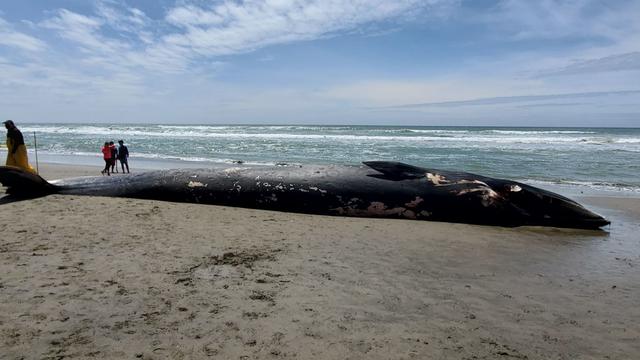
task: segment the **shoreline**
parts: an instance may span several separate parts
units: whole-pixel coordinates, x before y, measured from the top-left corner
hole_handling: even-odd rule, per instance
[[[631,198],[585,197],[578,200],[599,210],[614,223],[604,231],[528,227],[512,228],[402,220],[332,217],[227,207],[130,199],[54,195],[0,206],[0,261],[0,343],[7,358],[27,357],[114,358],[340,358],[373,359],[398,358],[530,358],[632,359],[640,355],[640,283],[640,245],[636,239],[640,226],[640,200]],[[41,173],[46,179],[99,174],[101,167],[41,165]]]

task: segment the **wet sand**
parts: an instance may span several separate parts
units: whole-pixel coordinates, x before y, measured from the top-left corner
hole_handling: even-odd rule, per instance
[[[612,226],[603,232],[540,228],[506,228],[398,220],[327,217],[213,206],[124,199],[54,195],[0,206],[0,358],[171,358],[270,359],[274,358],[371,359],[447,358],[453,359],[640,359],[640,203],[638,199],[594,198],[578,199],[613,220]],[[100,168],[44,165],[40,169],[46,179],[99,173]]]

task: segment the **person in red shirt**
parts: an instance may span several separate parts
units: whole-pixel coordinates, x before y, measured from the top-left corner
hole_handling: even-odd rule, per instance
[[[111,147],[110,147],[108,142],[105,142],[103,147],[102,148],[103,158],[105,162],[105,168],[100,172],[104,175],[105,174],[109,176],[110,176],[111,156]]]

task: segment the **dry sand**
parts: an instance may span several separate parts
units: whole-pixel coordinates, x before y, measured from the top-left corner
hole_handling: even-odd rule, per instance
[[[638,199],[582,198],[614,222],[608,232],[531,228],[505,228],[414,221],[328,217],[212,206],[123,199],[56,195],[0,206],[0,359],[81,358],[171,358],[270,359],[274,358],[371,359],[439,358],[456,359],[640,359],[640,245],[638,239],[640,208]],[[46,178],[99,173],[99,168],[46,165],[40,170]]]

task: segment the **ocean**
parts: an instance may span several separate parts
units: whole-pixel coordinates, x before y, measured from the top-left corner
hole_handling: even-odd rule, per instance
[[[355,164],[369,160],[399,161],[423,167],[465,171],[541,185],[545,184],[614,191],[624,194],[640,194],[640,128],[628,128],[442,127],[374,126],[243,125],[173,125],[19,124],[30,150],[30,161],[34,163],[33,133],[36,134],[39,161],[102,166],[100,147],[106,141],[124,140],[131,154],[130,163],[132,168],[206,167],[221,164],[271,165],[283,163],[294,164],[316,163]]]

